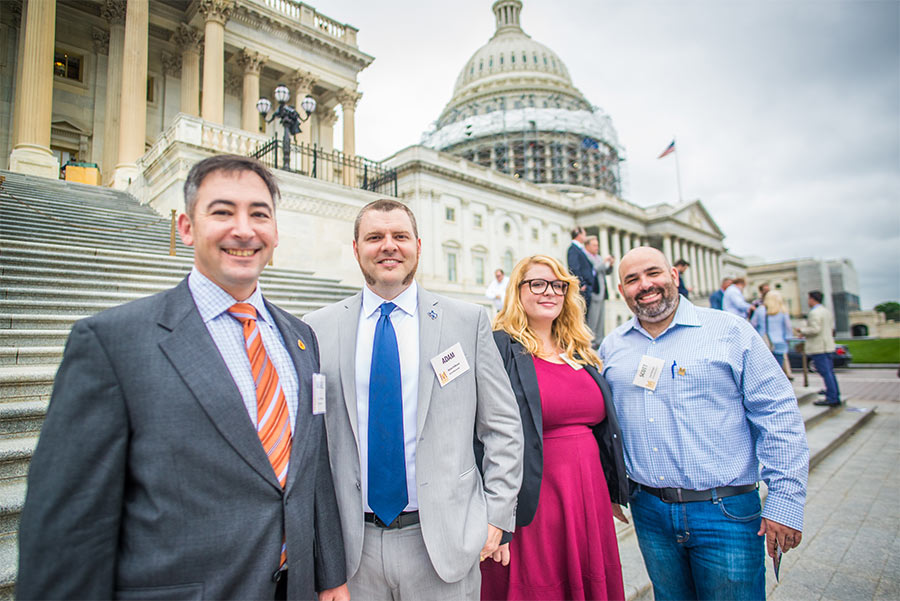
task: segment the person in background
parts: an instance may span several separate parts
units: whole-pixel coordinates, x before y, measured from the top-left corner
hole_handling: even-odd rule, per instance
[[[494,336],[518,402],[525,440],[523,485],[518,497],[515,535],[504,551],[508,553],[508,563],[483,562],[482,599],[624,599],[624,590],[613,516],[626,522],[620,506],[628,496],[621,437],[612,396],[604,378],[597,371],[603,367],[591,345],[591,335],[584,323],[577,278],[569,274],[558,260],[540,254],[521,260],[513,271],[504,306],[494,321]]]
[[[593,293],[597,288],[597,273],[591,260],[588,255],[584,245],[587,235],[583,227],[575,227],[571,232],[572,241],[567,251],[567,263],[569,271],[579,279],[579,290],[584,300],[585,318],[590,308]]]
[[[808,303],[811,309],[807,317],[807,326],[796,329],[797,334],[806,338],[805,351],[814,364],[816,370],[824,380],[825,386],[825,399],[815,401],[814,405],[837,406],[841,404],[840,393],[837,380],[834,374],[832,354],[836,348],[833,336],[833,317],[831,313],[822,303],[824,296],[821,291],[815,290],[808,293]]]
[[[721,311],[723,308],[724,291],[733,283],[731,278],[726,277],[722,280],[720,289],[715,291],[710,297],[710,307]]]
[[[755,309],[763,304],[766,294],[770,291],[770,287],[768,283],[763,283],[758,286],[758,290],[759,294],[751,303],[752,307]]]
[[[794,379],[789,372],[789,364],[786,360],[786,355],[788,351],[788,344],[787,339],[791,336],[792,328],[782,295],[777,291],[769,290],[765,295],[763,304],[755,310],[751,319],[751,323],[764,339],[768,337],[773,354],[789,379]]]
[[[614,260],[610,254],[604,257],[599,257],[599,242],[597,236],[589,236],[585,242],[585,249],[594,265],[596,276],[596,283],[587,317],[587,324],[594,334],[592,345],[595,349],[599,347],[605,333],[605,303],[608,298],[608,292],[606,276],[612,271]]]
[[[686,281],[685,274],[690,265],[688,261],[680,257],[675,263],[674,266],[679,273],[678,284],[678,293],[686,298],[689,298],[689,293],[692,289],[687,286]]]
[[[746,285],[745,278],[739,277],[733,280],[731,285],[725,290],[723,300],[723,310],[727,312],[735,315],[743,319],[747,319],[753,306],[745,300],[743,295],[743,291]]]
[[[509,279],[500,267],[494,273],[494,279],[489,284],[485,293],[486,298],[490,299],[495,312],[500,311],[503,305],[504,297]]]

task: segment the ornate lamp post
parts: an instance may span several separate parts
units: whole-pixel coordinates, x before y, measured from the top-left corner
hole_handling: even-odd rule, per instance
[[[300,104],[305,113],[306,117],[301,117],[297,110],[292,106],[287,104],[290,99],[290,89],[284,84],[279,84],[274,91],[274,96],[279,105],[276,111],[265,120],[268,123],[279,117],[283,128],[283,169],[290,171],[290,157],[292,137],[301,132],[300,123],[305,122],[316,109],[316,100],[310,96],[306,96]],[[264,97],[259,99],[256,105],[258,111],[265,118],[273,106],[268,99]]]

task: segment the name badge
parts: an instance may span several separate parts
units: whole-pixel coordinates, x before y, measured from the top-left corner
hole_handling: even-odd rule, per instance
[[[326,414],[326,377],[324,374],[314,373],[312,377],[312,411],[313,415]]]
[[[577,371],[583,369],[584,366],[572,360],[564,353],[560,353],[559,356],[565,363],[569,365],[572,369]]]
[[[656,387],[663,369],[664,363],[664,359],[642,355],[633,383],[635,385],[653,391]]]
[[[463,353],[460,343],[457,343],[430,360],[441,386],[442,387],[469,370],[469,365]]]

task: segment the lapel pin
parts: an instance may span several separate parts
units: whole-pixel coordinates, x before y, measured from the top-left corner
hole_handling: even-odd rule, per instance
[[[686,371],[685,368],[678,368],[678,375],[680,376],[684,376],[686,375]]]
[[[302,350],[305,350],[306,347],[302,340],[303,339],[298,339],[297,343],[298,347]]]
[[[437,315],[435,311],[434,310],[430,310],[432,311],[429,311],[428,315],[432,320],[436,320],[437,319]]]

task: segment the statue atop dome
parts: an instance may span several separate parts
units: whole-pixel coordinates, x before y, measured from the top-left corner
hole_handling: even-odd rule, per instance
[[[563,61],[548,47],[532,39],[521,27],[522,0],[498,0],[491,6],[496,22],[496,32],[467,62],[457,78],[452,97],[430,131],[423,135],[422,144],[535,183],[567,188],[582,187],[604,190],[613,195],[621,195],[619,167],[623,152],[610,119],[601,109],[592,105],[574,85]]]

